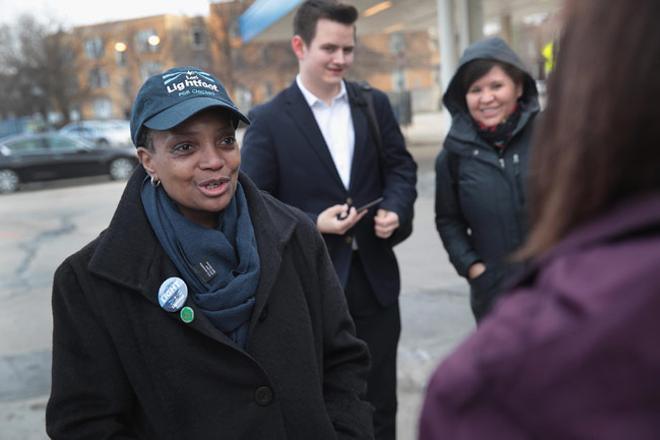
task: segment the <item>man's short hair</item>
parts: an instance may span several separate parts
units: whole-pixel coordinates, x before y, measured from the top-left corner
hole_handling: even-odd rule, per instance
[[[353,25],[356,21],[358,17],[358,11],[354,6],[341,3],[336,0],[306,0],[298,9],[295,15],[293,23],[294,27],[294,34],[301,37],[305,44],[309,45],[315,36],[317,22],[321,19],[326,19],[346,25]]]

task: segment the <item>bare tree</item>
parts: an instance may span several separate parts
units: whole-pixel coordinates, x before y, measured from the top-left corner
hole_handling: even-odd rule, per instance
[[[69,47],[70,36],[59,26],[38,21],[33,15],[22,15],[14,25],[3,25],[0,29],[0,69],[1,95],[0,114],[4,116],[21,116],[39,114],[47,121],[49,113],[56,112],[61,114],[64,122],[68,122],[70,110],[80,100],[82,91],[77,87],[76,72],[76,52]]]

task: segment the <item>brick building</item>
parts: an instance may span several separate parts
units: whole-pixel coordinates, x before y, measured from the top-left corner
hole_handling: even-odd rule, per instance
[[[148,76],[176,65],[194,65],[217,75],[225,84],[238,105],[245,110],[270,98],[291,83],[297,71],[297,61],[291,49],[289,40],[242,44],[238,35],[238,18],[252,1],[230,1],[210,4],[208,16],[190,17],[171,15],[162,15],[76,27],[72,31],[75,51],[78,55],[78,82],[84,93],[77,114],[82,119],[126,118],[137,89]],[[387,92],[410,91],[414,110],[436,110],[439,97],[437,76],[439,56],[435,38],[428,32],[386,32],[379,34],[359,35],[356,60],[350,78],[365,80]]]
[[[148,17],[76,27],[72,30],[73,38],[73,49],[77,53],[78,67],[78,80],[80,87],[85,93],[82,102],[77,110],[81,119],[92,119],[126,118],[130,111],[131,104],[137,90],[146,78],[153,74],[178,64],[193,64],[205,69],[211,68],[210,43],[207,24],[204,17],[188,17],[172,15],[159,15]]]

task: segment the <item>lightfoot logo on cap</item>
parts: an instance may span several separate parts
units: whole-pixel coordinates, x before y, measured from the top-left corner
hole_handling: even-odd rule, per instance
[[[202,71],[189,70],[178,72],[162,74],[163,82],[169,94],[179,92],[177,96],[184,96],[191,93],[198,94],[209,94],[209,91],[216,93],[220,91],[214,78],[209,74]]]
[[[170,277],[163,282],[160,287],[158,293],[158,302],[163,309],[169,312],[174,312],[180,310],[183,306],[187,298],[188,291],[187,286],[181,278],[175,277]]]

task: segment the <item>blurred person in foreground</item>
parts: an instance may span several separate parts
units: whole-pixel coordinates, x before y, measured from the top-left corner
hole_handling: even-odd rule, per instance
[[[452,115],[452,123],[443,148],[436,161],[436,183],[435,216],[436,226],[449,257],[458,274],[466,278],[470,285],[470,300],[472,311],[478,322],[484,317],[498,298],[502,284],[514,270],[515,266],[507,262],[506,258],[523,243],[526,233],[526,198],[525,183],[533,128],[539,109],[538,94],[535,82],[518,57],[501,38],[494,37],[477,42],[466,49],[443,98],[444,104]]]
[[[253,109],[250,114],[251,124],[244,137],[242,153],[244,171],[257,185],[282,201],[303,210],[322,233],[335,269],[343,286],[358,337],[367,343],[372,359],[366,398],[374,407],[375,437],[379,440],[390,440],[396,437],[397,387],[397,350],[401,327],[399,303],[400,283],[399,269],[393,247],[412,233],[413,208],[416,197],[416,165],[407,148],[386,94],[374,88],[364,92],[356,83],[344,79],[354,60],[357,11],[354,6],[332,0],[309,0],[302,3],[294,16],[294,34],[290,42],[298,61],[299,73],[291,85],[268,102]],[[383,197],[380,203],[366,210],[359,207]]]
[[[615,0],[580,0],[566,3],[567,18],[556,70],[550,84],[547,110],[538,128],[531,165],[532,229],[519,257],[532,259],[529,270],[522,276],[511,294],[501,300],[479,328],[437,370],[430,381],[420,423],[420,440],[443,439],[549,439],[650,440],[660,438],[660,350],[658,344],[660,325],[660,128],[660,80],[660,2],[653,0],[626,2]]]
[[[70,257],[56,271],[53,292],[54,319],[52,389],[46,415],[47,433],[54,439],[102,438],[195,439],[355,439],[372,438],[371,409],[362,397],[366,390],[368,354],[365,344],[356,338],[342,291],[319,232],[304,214],[259,191],[240,170],[240,151],[234,135],[239,121],[249,121],[235,106],[217,78],[194,67],[180,67],[149,78],[138,92],[131,116],[131,135],[142,165],[131,177],[109,227],[94,241]]]

